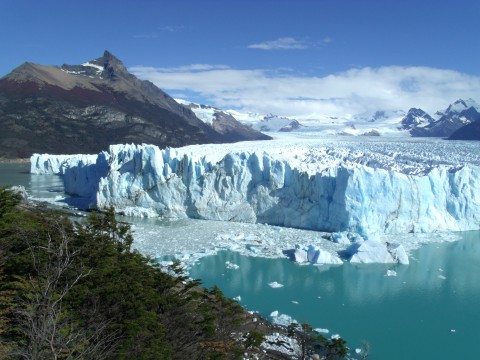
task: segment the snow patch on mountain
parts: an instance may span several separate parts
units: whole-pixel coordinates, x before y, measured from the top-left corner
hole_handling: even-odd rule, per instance
[[[460,127],[470,123],[480,117],[480,105],[472,99],[465,100],[459,99],[442,111],[438,111],[432,116],[421,109],[412,108],[407,112],[400,110],[374,110],[358,114],[345,114],[341,116],[315,115],[298,117],[294,115],[282,116],[270,114],[265,115],[253,112],[248,112],[237,110],[223,110],[208,106],[195,104],[182,100],[177,101],[192,108],[199,118],[203,121],[211,124],[217,113],[231,114],[235,119],[257,131],[266,132],[315,132],[325,135],[402,137],[419,136],[431,136],[442,137],[447,136]]]
[[[209,125],[212,126],[213,122],[216,118],[215,114],[223,110],[210,106],[202,105],[190,102],[185,100],[179,99],[175,99],[175,101],[190,108],[200,120]]]

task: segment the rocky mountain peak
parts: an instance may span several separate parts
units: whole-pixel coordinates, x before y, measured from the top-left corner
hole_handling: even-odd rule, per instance
[[[129,73],[128,71],[122,62],[107,50],[105,50],[103,56],[94,60],[89,62],[100,66],[104,68],[103,75],[107,78],[113,80],[120,74],[124,75]]]
[[[176,147],[193,144],[229,142],[270,138],[242,125],[232,118],[221,118],[211,125],[204,123],[189,109],[177,103],[167,94],[150,82],[141,80],[130,74],[122,62],[107,50],[101,57],[76,65],[48,66],[30,63],[25,63],[0,80],[0,156],[13,158],[28,157],[35,152],[62,153],[94,153],[107,149],[109,145],[117,143],[148,143],[163,146]]]
[[[412,130],[416,128],[423,128],[434,122],[433,118],[423,110],[418,108],[411,108],[401,122],[402,126],[400,127],[406,130]]]

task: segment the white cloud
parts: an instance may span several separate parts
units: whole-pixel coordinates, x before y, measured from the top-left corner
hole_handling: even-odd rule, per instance
[[[163,35],[161,34],[166,32],[170,33],[174,33],[178,32],[187,28],[186,26],[180,25],[169,25],[157,28],[157,30],[152,32],[146,33],[137,34],[133,35],[133,38],[140,39],[154,39],[158,38]]]
[[[159,29],[160,31],[171,32],[177,32],[185,29],[187,27],[183,25],[166,25],[168,26],[160,27]]]
[[[142,72],[151,73],[181,73],[200,72],[216,70],[225,70],[230,68],[225,65],[200,64],[191,64],[186,66],[174,67],[168,67],[170,68],[163,67],[159,68],[147,67],[135,67],[131,69],[141,69]]]
[[[248,48],[256,49],[269,50],[278,50],[295,49],[299,50],[300,49],[305,49],[308,47],[305,41],[296,39],[291,37],[283,37],[272,41],[268,41],[260,43],[248,45]]]
[[[480,77],[472,76],[454,71],[425,67],[411,67],[389,66],[377,68],[354,68],[343,72],[322,77],[309,77],[269,71],[261,69],[241,70],[222,65],[195,64],[173,68],[131,67],[131,71],[140,78],[149,80],[168,92],[185,92],[197,94],[209,104],[225,108],[235,108],[262,113],[273,113],[286,116],[296,116],[300,118],[320,116],[342,116],[377,110],[407,110],[412,107],[419,107],[431,113],[437,110],[446,108],[449,104],[459,98],[480,100]]]

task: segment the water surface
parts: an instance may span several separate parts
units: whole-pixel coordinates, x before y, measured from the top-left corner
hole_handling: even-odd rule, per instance
[[[415,251],[410,265],[354,265],[347,263],[341,266],[299,266],[285,259],[267,259],[242,256],[237,253],[224,251],[216,255],[203,258],[190,271],[191,277],[200,278],[207,287],[216,284],[230,297],[241,296],[241,304],[248,309],[255,310],[267,317],[274,310],[291,316],[300,322],[307,322],[316,328],[328,328],[331,334],[338,333],[347,340],[351,348],[361,347],[363,340],[371,345],[370,359],[471,359],[478,352],[477,343],[480,337],[480,232],[463,232],[461,241],[450,243],[428,244]],[[239,265],[238,269],[227,269],[226,261]],[[275,281],[285,286],[273,289],[268,284]],[[387,270],[394,270],[398,276],[386,276]]]
[[[317,328],[328,328],[331,334],[339,334],[346,339],[352,349],[361,347],[363,339],[371,345],[370,359],[376,360],[385,359],[471,359],[477,357],[477,342],[480,336],[480,232],[462,232],[460,241],[425,245],[412,253],[411,264],[407,266],[377,265],[354,265],[347,263],[341,266],[299,266],[285,259],[271,259],[243,256],[231,251],[223,251],[215,255],[202,258],[190,271],[192,277],[201,278],[206,286],[218,285],[229,297],[241,296],[241,304],[250,310],[256,310],[266,317],[274,310],[289,315],[301,322],[307,322]],[[53,175],[29,175],[29,164],[0,164],[0,186],[11,185],[23,185],[34,198],[48,200],[65,197],[61,177]],[[201,223],[185,220],[177,224],[181,229],[172,228],[171,232],[178,232],[185,242],[200,241],[200,246],[206,242],[202,237],[214,237],[216,232],[224,232],[231,227],[232,231],[253,232],[274,236],[278,230],[273,228],[259,229],[257,225],[227,223],[211,225],[207,222]],[[159,251],[158,241],[169,241],[162,233],[169,234],[161,225],[153,229],[150,221],[142,232],[147,234],[143,240],[141,250],[152,248],[150,256]],[[274,281],[283,284],[282,288],[272,288],[267,284]],[[239,265],[238,269],[227,269],[226,261]],[[159,248],[181,249],[180,243]],[[398,276],[385,276],[388,270],[394,270]],[[139,234],[142,221],[136,221],[135,225]]]

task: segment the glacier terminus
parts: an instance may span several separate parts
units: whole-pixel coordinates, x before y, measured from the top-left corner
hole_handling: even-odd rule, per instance
[[[379,235],[477,230],[480,226],[480,146],[473,142],[454,142],[437,139],[323,138],[299,134],[269,141],[243,142],[234,144],[196,145],[162,150],[155,146],[126,144],[110,146],[109,151],[94,155],[62,155],[34,154],[31,159],[31,172],[35,174],[53,173],[62,175],[66,193],[86,198],[90,208],[104,209],[113,206],[117,212],[130,216],[181,218],[258,223],[327,232],[356,234],[365,240]],[[361,256],[352,253],[353,260],[361,263]],[[392,262],[391,253],[381,249],[389,258],[384,262]],[[362,246],[353,246],[361,250]]]

